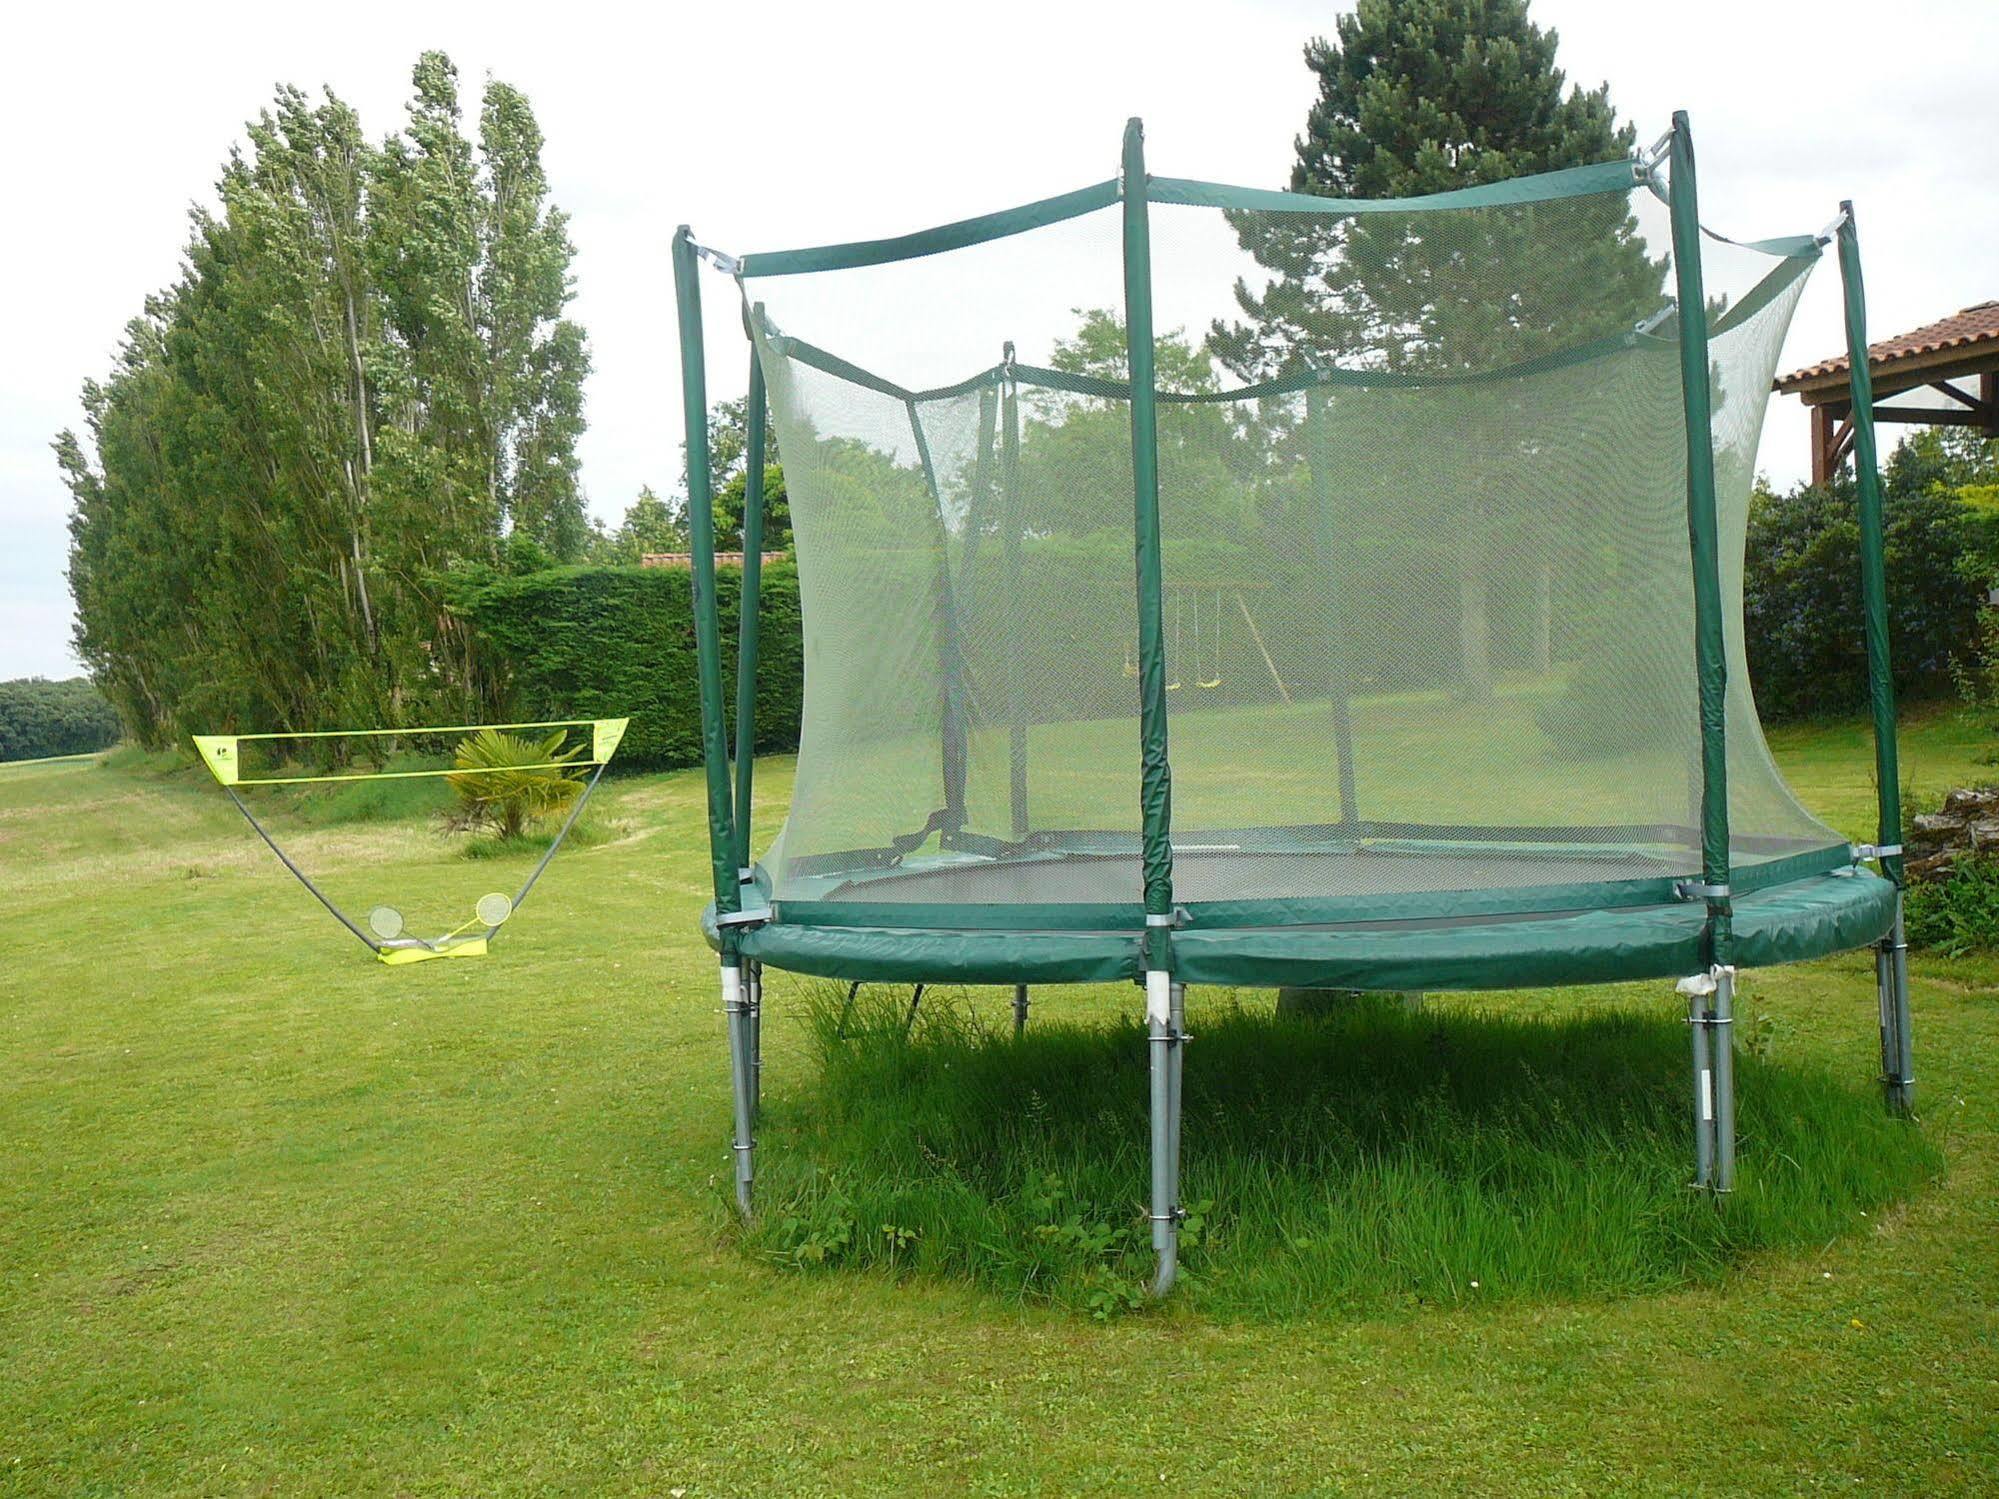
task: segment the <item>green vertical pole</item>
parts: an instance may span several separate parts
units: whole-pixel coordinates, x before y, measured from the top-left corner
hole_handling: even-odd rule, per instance
[[[914,399],[904,402],[936,524],[937,566],[934,613],[939,642],[941,771],[944,803],[940,846],[949,848],[966,821],[967,721],[961,639],[952,577],[948,526],[933,460],[917,403]]]
[[[756,1076],[755,1010],[745,983],[739,926],[727,919],[741,911],[715,586],[712,483],[708,445],[704,342],[696,254],[688,226],[681,225],[673,238],[672,251],[680,345],[693,565],[691,579],[704,764],[708,795],[710,851],[719,931],[722,1004],[729,1043],[733,1106],[732,1150],[737,1207],[746,1219],[752,1212]]]
[[[1886,595],[1884,522],[1873,417],[1873,398],[1868,360],[1864,285],[1852,204],[1847,201],[1837,233],[1849,361],[1854,461],[1861,543],[1862,596],[1875,746],[1878,808],[1877,843],[1882,848],[1898,848],[1901,838],[1897,729]],[[1881,945],[1877,966],[1881,994],[1883,1081],[1890,1106],[1906,1113],[1913,1105],[1912,1031],[1907,978],[1907,951],[1900,892],[1905,876],[1900,852],[1881,855],[1881,868],[1898,890],[1894,924]]]
[[[1334,511],[1331,456],[1324,426],[1327,396],[1319,389],[1306,390],[1307,429],[1307,460],[1315,495],[1315,532],[1323,557],[1325,582],[1329,590],[1328,615],[1332,630],[1333,678],[1331,684],[1337,784],[1340,804],[1340,824],[1350,828],[1359,821],[1351,726],[1350,687],[1352,674],[1351,639],[1346,627],[1345,606],[1346,570],[1339,565],[1339,529]]]
[[[1180,987],[1171,980],[1173,877],[1159,508],[1154,342],[1147,192],[1142,123],[1134,117],[1125,128],[1122,174],[1124,279],[1133,475],[1140,684],[1142,859],[1146,921],[1144,967],[1150,1086],[1150,1221],[1156,1265],[1151,1294],[1164,1297],[1176,1282],[1180,1203],[1178,1171],[1180,1120]]]
[[[707,782],[712,873],[718,914],[733,914],[740,909],[717,607],[715,593],[712,481],[707,436],[704,345],[697,259],[689,230],[684,224],[676,232],[672,246],[680,344],[692,556],[692,592],[704,764]],[[733,958],[736,942],[732,928],[723,927],[725,959]]]
[[[1142,123],[1135,117],[1127,123],[1123,145],[1123,257],[1134,501],[1140,699],[1142,858],[1145,911],[1152,918],[1170,918],[1173,901],[1170,768],[1168,742],[1162,567],[1160,537],[1154,342],[1147,192]],[[1148,967],[1166,967],[1165,945],[1149,934]]]
[[[1852,204],[1842,204],[1843,216],[1837,235],[1850,370],[1853,446],[1861,544],[1861,577],[1870,700],[1874,728],[1878,803],[1877,842],[1884,847],[1901,843],[1896,710],[1888,628],[1883,507],[1878,475],[1871,378],[1867,355],[1865,296]],[[1899,886],[1902,881],[1902,860],[1899,855],[1882,859],[1883,870]]]
[[[1014,350],[1011,341],[1004,346],[1004,363],[1008,370],[1001,391],[1003,414],[999,518],[1008,578],[1021,578],[1020,546],[1024,524],[1019,481],[1020,433],[1018,386],[1011,373]],[[1027,728],[1022,656],[1016,652],[1009,671],[1009,788],[1011,837],[1016,843],[1026,838],[1028,831]]]
[[[1732,963],[1732,922],[1726,734],[1727,667],[1712,440],[1712,417],[1708,340],[1694,152],[1684,111],[1674,113],[1671,146],[1670,213],[1679,309],[1679,338],[1687,469],[1687,503],[1693,580],[1700,733],[1702,878],[1709,919],[1710,960],[1719,967]]]
[[[743,523],[743,548],[738,647],[735,740],[735,829],[734,860],[739,872],[749,869],[755,735],[755,709],[759,650],[761,563],[764,528],[764,450],[766,443],[767,412],[765,383],[757,351],[752,344],[747,402],[747,463]]]

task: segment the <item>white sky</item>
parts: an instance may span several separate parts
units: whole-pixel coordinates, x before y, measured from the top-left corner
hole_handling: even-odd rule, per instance
[[[47,445],[62,426],[82,427],[79,382],[106,373],[124,323],[175,274],[190,201],[209,198],[219,162],[279,80],[339,91],[377,138],[397,125],[417,52],[442,47],[457,61],[472,106],[489,71],[526,91],[549,138],[544,161],[577,245],[575,315],[588,330],[594,361],[581,463],[593,513],[614,520],[641,484],[675,484],[681,428],[667,243],[678,221],[727,250],[766,249],[894,233],[1021,202],[1114,175],[1122,121],[1143,115],[1154,173],[1281,187],[1314,89],[1299,48],[1346,6],[1275,0],[951,4],[946,0],[628,6],[405,3],[318,10],[272,5],[41,6],[11,12],[0,67],[0,139],[13,141],[11,210],[0,232],[0,281],[11,293],[0,363],[0,676],[74,673],[65,567],[67,499]],[[1906,0],[1892,7],[1835,0],[1534,0],[1534,19],[1561,32],[1560,62],[1575,83],[1610,82],[1614,104],[1648,141],[1685,107],[1698,141],[1704,219],[1737,238],[1817,230],[1851,196],[1859,216],[1875,336],[1906,329],[1999,293],[1999,144],[1991,69],[1999,50],[1996,0]],[[1808,291],[1781,368],[1841,348],[1837,278],[1826,264]],[[1808,466],[1801,407],[1774,402],[1760,466],[1782,483]],[[711,395],[741,388],[739,344],[711,356]]]

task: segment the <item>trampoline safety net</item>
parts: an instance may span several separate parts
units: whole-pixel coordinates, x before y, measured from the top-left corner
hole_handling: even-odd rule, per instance
[[[1362,205],[1156,178],[1149,180],[1164,651],[1175,902],[1290,902],[1292,920],[1364,915],[1377,897],[1405,915],[1458,893],[1525,891],[1700,876],[1703,779],[1677,285],[1662,183],[1621,161],[1460,196]],[[940,906],[1135,905],[1140,899],[1140,664],[1132,435],[1116,183],[995,238],[902,260],[815,270],[805,252],[745,261],[746,312],[782,457],[806,620],[803,733],[789,821],[760,864],[773,899]],[[1708,234],[1703,243],[1726,658],[1730,862],[1741,890],[1759,869],[1846,863],[1847,843],[1803,809],[1772,765],[1752,701],[1740,629],[1744,527],[1766,394],[1791,316],[1820,249],[1812,237],[1743,246]]]

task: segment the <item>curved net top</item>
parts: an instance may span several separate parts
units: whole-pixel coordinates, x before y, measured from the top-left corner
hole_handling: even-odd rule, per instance
[[[1677,307],[1665,206],[1630,162],[1434,198],[1364,205],[1153,178],[1150,184],[1175,899],[1258,922],[1582,907],[1699,875],[1702,778]],[[776,901],[930,908],[923,921],[992,925],[1025,907],[1072,926],[1139,903],[1140,774],[1134,504],[1115,183],[1021,211],[992,239],[941,231],[915,258],[819,251],[747,258],[752,327],[780,447],[801,572],[806,669],[802,739],[790,818],[761,865]],[[1810,238],[1743,247],[1709,236],[1704,245],[1727,645],[1730,824],[1738,890],[1846,861],[1846,843],[1801,807],[1770,762],[1741,647],[1741,556],[1754,459],[1775,359],[1818,248]]]

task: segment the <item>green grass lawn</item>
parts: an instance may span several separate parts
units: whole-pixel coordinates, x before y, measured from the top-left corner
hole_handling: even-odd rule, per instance
[[[487,960],[380,967],[286,878],[211,784],[127,761],[0,768],[0,1492],[637,1493],[1544,1492],[1989,1492],[1999,1455],[1999,960],[1920,960],[1914,967],[1921,1134],[1942,1168],[1907,1197],[1810,1242],[1729,1257],[1689,1249],[1681,1274],[1486,1298],[1432,1294],[1397,1303],[1358,1264],[1319,1295],[1231,1299],[1200,1283],[1167,1306],[1097,1324],[1083,1307],[961,1274],[789,1269],[733,1230],[726,1205],[728,1083],[712,958],[693,928],[708,877],[698,773],[606,781],[592,843],[565,852]],[[1763,1054],[1744,1072],[1745,1111],[1768,1108],[1767,1148],[1867,1085],[1876,1064],[1871,962],[1850,954],[1745,980]],[[516,882],[524,859],[456,857],[412,803],[332,808],[301,800],[279,821],[344,900],[395,899],[421,930]],[[872,1086],[876,1122],[892,1072],[820,1065],[808,984],[772,974],[765,1036],[770,1185],[802,1167],[815,1117]],[[1451,999],[1437,1009],[1453,1037],[1577,1016],[1637,1040],[1678,1005],[1665,984]],[[1864,729],[1837,724],[1773,733],[1776,755],[1809,804],[1845,832],[1870,835],[1871,757]],[[1994,779],[1990,730],[1944,711],[1912,724],[1903,751],[1912,787]],[[1050,1062],[1100,1046],[1136,998],[1113,987],[1038,995]],[[1602,1132],[1598,1150],[1672,1150],[1661,1123]],[[790,763],[760,766],[763,806],[782,808]],[[1199,1127],[1186,1140],[1188,1193],[1204,1195]],[[1389,1243],[1414,1211],[1386,1200],[1373,1213]],[[1188,1072],[1233,1054],[1223,1024]],[[1577,1259],[1609,1263],[1582,1214]],[[982,992],[955,1000],[960,1016],[1001,1002]],[[1745,1174],[1777,1167],[1745,1140]]]

